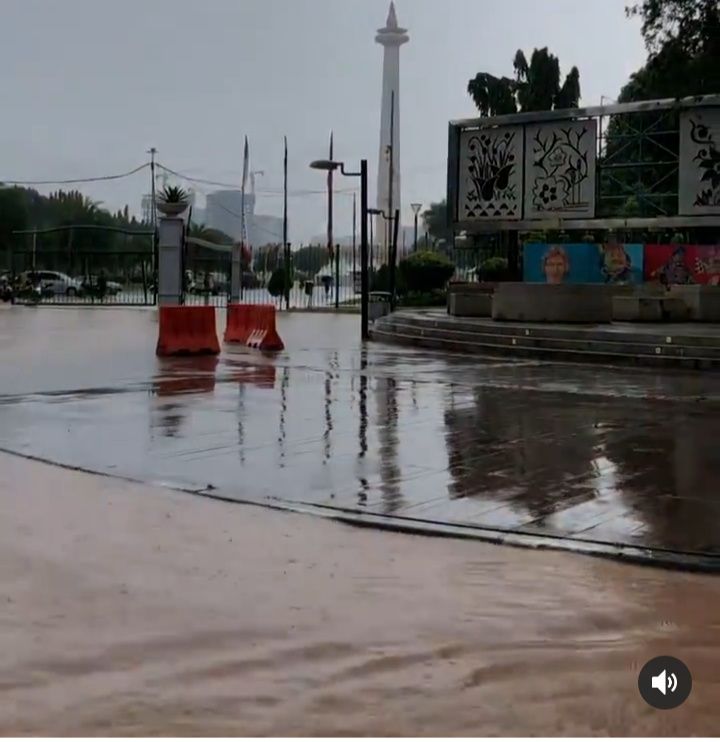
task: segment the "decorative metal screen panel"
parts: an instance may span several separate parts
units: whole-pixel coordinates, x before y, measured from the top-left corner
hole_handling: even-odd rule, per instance
[[[525,131],[525,219],[560,218],[593,218],[595,213],[595,173],[597,142],[597,124],[595,118],[577,121],[560,121],[526,125]]]
[[[522,215],[522,185],[523,133],[522,126],[508,126],[461,132],[460,141],[458,207],[458,220],[475,220],[520,219]]]
[[[720,108],[699,108],[683,112],[680,120],[679,201],[679,213],[687,215],[720,215]]]

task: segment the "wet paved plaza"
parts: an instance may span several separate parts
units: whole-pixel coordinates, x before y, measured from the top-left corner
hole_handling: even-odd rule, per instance
[[[6,308],[0,311],[0,448],[98,472],[184,488],[231,499],[297,507],[377,523],[521,543],[603,551],[705,567],[720,566],[720,416],[720,376],[706,372],[665,372],[446,355],[373,343],[360,347],[358,317],[296,314],[281,317],[279,327],[287,349],[274,357],[227,345],[219,358],[157,359],[154,354],[157,326],[153,310]]]

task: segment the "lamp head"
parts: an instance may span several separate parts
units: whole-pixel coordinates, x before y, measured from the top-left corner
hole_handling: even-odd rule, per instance
[[[340,167],[342,163],[336,161],[330,160],[315,160],[310,163],[310,168],[315,169],[326,171],[333,171]]]

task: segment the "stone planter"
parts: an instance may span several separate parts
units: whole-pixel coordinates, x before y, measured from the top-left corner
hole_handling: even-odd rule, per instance
[[[175,217],[180,215],[187,209],[189,205],[188,203],[167,202],[157,201],[156,206],[158,212],[167,217]]]

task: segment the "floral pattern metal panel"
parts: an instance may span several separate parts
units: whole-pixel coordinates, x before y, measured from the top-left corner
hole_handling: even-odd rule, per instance
[[[691,109],[683,113],[680,120],[679,198],[679,213],[686,215],[720,215],[720,108]]]
[[[527,125],[525,132],[525,218],[531,219],[554,218],[593,218],[595,214],[595,174],[597,139],[597,125],[595,119],[575,121],[560,121]]]
[[[458,211],[458,221],[487,220],[516,220],[522,217],[522,185],[523,139],[521,126],[508,126],[461,132],[460,140]]]

